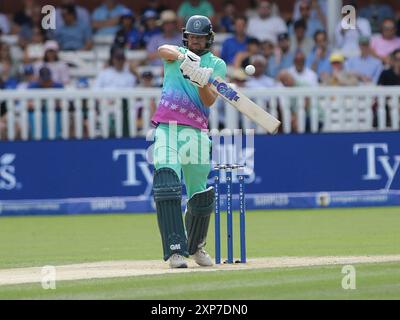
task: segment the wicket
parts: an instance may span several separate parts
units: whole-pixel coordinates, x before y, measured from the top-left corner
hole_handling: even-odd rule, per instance
[[[221,244],[220,204],[220,172],[225,170],[226,174],[227,218],[227,259],[225,263],[234,263],[233,250],[233,219],[232,196],[232,170],[239,169],[243,169],[244,165],[219,165],[214,168],[217,172],[214,179],[215,199],[215,264],[221,264],[221,249],[220,242]],[[240,260],[236,260],[235,263],[246,263],[246,248],[245,225],[245,207],[244,184],[244,174],[238,172],[239,190],[240,227]]]

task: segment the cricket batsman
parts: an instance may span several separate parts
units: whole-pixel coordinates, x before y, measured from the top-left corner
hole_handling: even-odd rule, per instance
[[[153,123],[156,127],[154,149],[154,162],[155,168],[153,184],[154,199],[156,205],[158,224],[161,235],[164,261],[169,260],[170,268],[187,268],[185,257],[191,256],[199,266],[209,266],[213,265],[212,259],[204,248],[211,214],[214,208],[214,192],[213,187],[207,188],[207,180],[211,167],[210,163],[211,141],[207,134],[209,109],[215,101],[217,96],[208,86],[209,78],[218,76],[224,79],[226,75],[226,65],[224,61],[214,55],[210,51],[214,38],[214,34],[210,20],[204,16],[196,15],[189,18],[183,31],[183,47],[168,45],[163,45],[158,48],[159,56],[164,60],[164,80],[161,98],[157,110],[152,119]],[[186,205],[185,216],[183,220],[181,207],[182,195],[182,179],[185,185],[188,201]]]

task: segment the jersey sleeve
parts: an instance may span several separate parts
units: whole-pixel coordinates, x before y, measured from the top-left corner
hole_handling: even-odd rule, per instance
[[[222,59],[218,59],[218,60],[214,68],[214,70],[212,76],[213,78],[218,77],[220,77],[225,80],[226,78],[227,69],[226,64]]]

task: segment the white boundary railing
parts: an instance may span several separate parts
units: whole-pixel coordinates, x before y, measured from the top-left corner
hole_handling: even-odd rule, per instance
[[[98,91],[91,89],[16,90],[0,90],[0,103],[7,111],[0,119],[0,136],[3,140],[30,139],[39,140],[43,139],[96,138],[145,136],[151,126],[151,104],[157,105],[162,89],[154,88],[136,88],[127,90],[106,90]],[[370,87],[267,88],[263,89],[242,89],[241,91],[265,109],[282,120],[282,129],[283,133],[367,131],[382,130],[399,130],[400,87]],[[255,125],[219,98],[210,111],[210,129],[226,128],[231,129],[244,129],[255,128],[257,133],[266,133],[263,129]]]

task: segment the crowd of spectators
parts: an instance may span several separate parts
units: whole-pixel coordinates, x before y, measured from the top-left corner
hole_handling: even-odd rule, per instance
[[[132,86],[139,85],[142,80],[142,75],[137,73],[133,66],[141,65],[162,66],[157,54],[157,47],[164,43],[181,45],[181,29],[190,15],[197,14],[207,15],[212,20],[215,32],[227,34],[225,41],[213,51],[226,61],[230,70],[246,67],[252,57],[262,55],[266,61],[263,73],[278,83],[281,71],[288,71],[291,75],[296,68],[296,57],[304,56],[307,78],[313,78],[312,85],[339,85],[376,84],[384,82],[379,80],[382,71],[393,66],[395,60],[393,52],[400,47],[399,24],[396,20],[394,9],[378,0],[370,0],[368,5],[359,8],[356,1],[348,2],[356,8],[357,17],[355,29],[344,30],[339,22],[336,29],[334,41],[329,42],[327,34],[327,0],[296,0],[290,18],[280,16],[279,1],[257,0],[254,8],[249,7],[246,12],[239,13],[235,1],[225,0],[222,12],[216,12],[212,4],[206,0],[184,0],[176,11],[164,5],[158,0],[146,1],[140,12],[135,12],[122,4],[117,0],[106,0],[92,12],[83,6],[84,2],[75,0],[62,0],[62,5],[57,8],[56,30],[42,30],[41,25],[41,11],[35,0],[23,0],[23,9],[12,16],[0,12],[0,31],[2,35],[13,34],[18,36],[18,44],[23,53],[22,62],[15,61],[12,49],[6,42],[0,42],[0,88],[25,88],[27,79],[38,79],[40,67],[46,66],[50,69],[53,80],[66,86],[70,84],[69,67],[58,59],[58,51],[70,51],[91,50],[93,46],[93,35],[102,35],[115,37],[112,46],[129,50],[147,50],[146,60],[140,61],[126,61],[122,71],[111,74],[107,64],[92,82],[95,87],[104,80],[105,74],[114,79],[120,75],[123,80],[127,72],[132,74]],[[338,76],[338,70],[342,71],[352,79]],[[117,81],[109,81],[110,85],[116,85]],[[255,79],[249,79],[250,83]]]
[[[159,86],[163,82],[154,80],[155,75],[150,71],[139,73],[137,66],[162,66],[162,61],[158,58],[157,47],[163,44],[182,45],[182,28],[190,15],[201,14],[210,17],[215,31],[226,35],[223,42],[212,50],[227,62],[229,79],[245,87],[302,86],[319,86],[323,85],[350,86],[369,84],[384,85],[400,85],[400,21],[395,9],[379,0],[369,0],[367,5],[358,8],[357,1],[343,1],[356,7],[357,19],[355,29],[344,30],[338,22],[334,39],[329,42],[327,31],[327,0],[296,0],[290,17],[281,14],[278,1],[259,0],[244,12],[238,12],[237,6],[238,0],[225,0],[222,12],[217,12],[208,0],[184,0],[178,9],[168,7],[159,0],[144,1],[142,11],[135,11],[116,0],[105,0],[91,12],[84,6],[84,1],[72,0],[63,0],[57,9],[56,30],[44,30],[41,26],[41,9],[35,0],[23,0],[23,9],[13,15],[0,12],[0,35],[16,35],[18,39],[18,48],[13,47],[4,41],[0,41],[0,89],[15,89],[38,88],[45,78],[45,87],[80,86],[72,82],[69,65],[59,58],[59,51],[86,51],[94,48],[94,36],[108,36],[114,39],[110,49],[111,55],[104,67],[90,83],[93,88],[125,88]],[[146,59],[139,61],[127,61],[126,50],[147,50]],[[247,64],[254,64],[257,72],[252,76],[248,76],[242,71]],[[19,56],[15,50],[22,52]],[[23,57],[18,61],[17,56]]]

